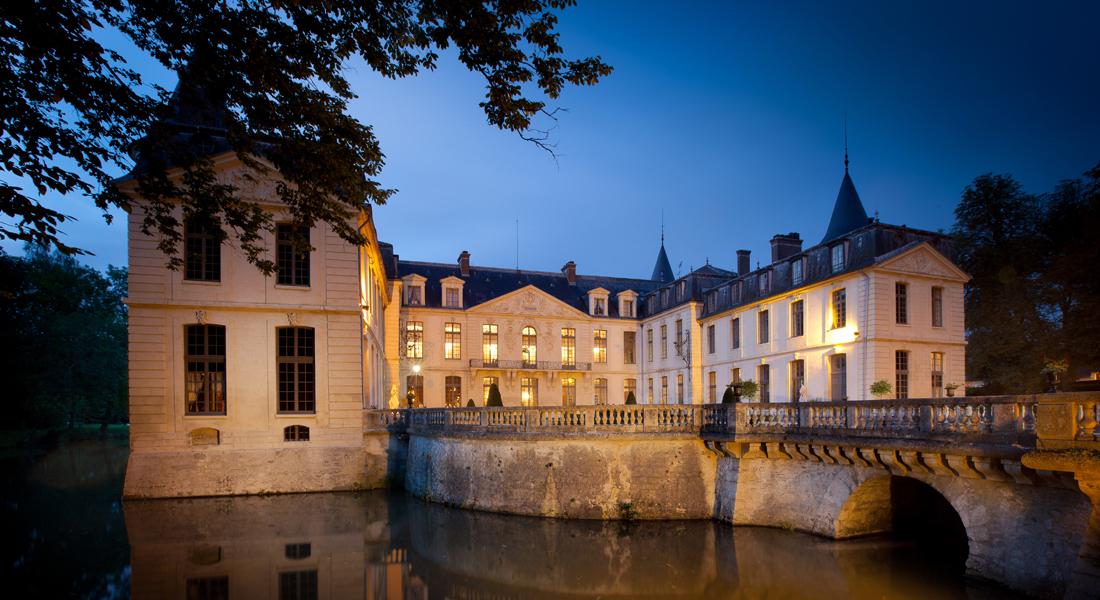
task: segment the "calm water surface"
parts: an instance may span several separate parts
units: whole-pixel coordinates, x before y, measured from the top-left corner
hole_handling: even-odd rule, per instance
[[[1001,590],[963,578],[959,565],[942,564],[940,548],[887,537],[838,542],[789,531],[729,526],[710,522],[629,523],[539,519],[473,512],[429,504],[402,493],[376,492],[125,502],[119,501],[127,453],[126,443],[95,442],[71,445],[43,455],[0,457],[4,485],[2,578],[0,589],[3,598],[163,598],[192,600],[234,598],[350,598],[374,600],[552,598],[747,598],[985,599],[1014,597]]]

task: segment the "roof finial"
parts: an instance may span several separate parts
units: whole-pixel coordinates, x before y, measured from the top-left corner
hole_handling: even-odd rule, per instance
[[[662,206],[661,217],[661,244],[663,247],[664,238],[664,234],[663,213],[663,208]]]
[[[844,123],[845,145],[845,169],[846,175],[848,172],[848,166],[849,162],[848,157],[847,131],[846,122],[846,109],[844,112]]]

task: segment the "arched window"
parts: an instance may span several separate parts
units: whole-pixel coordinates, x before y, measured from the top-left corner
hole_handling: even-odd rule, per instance
[[[226,414],[226,327],[218,325],[187,325],[186,330],[186,366],[185,380],[186,413],[191,414]]]
[[[308,328],[286,327],[277,329],[277,362],[279,382],[279,403],[278,412],[283,413],[315,413],[314,329]]]
[[[407,376],[406,385],[407,390],[406,395],[409,401],[409,408],[419,408],[424,406],[424,390],[423,375],[416,373]],[[408,398],[408,393],[412,393],[412,398]]]
[[[302,442],[309,441],[309,427],[302,425],[291,425],[284,428],[284,441],[289,442]]]
[[[535,366],[537,363],[537,350],[536,346],[537,338],[535,328],[528,326],[522,330],[522,361],[524,367]]]

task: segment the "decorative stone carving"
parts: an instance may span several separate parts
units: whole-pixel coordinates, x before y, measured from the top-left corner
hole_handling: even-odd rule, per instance
[[[926,275],[933,275],[941,277],[946,277],[951,274],[936,260],[931,257],[923,250],[917,250],[911,254],[900,259],[892,263],[890,267],[897,270]]]
[[[287,318],[288,322],[291,327],[298,327],[300,320],[300,316],[296,313],[288,313]]]
[[[208,321],[208,312],[200,310],[195,312],[196,322],[200,325],[206,325]]]
[[[256,174],[246,167],[238,167],[224,170],[219,173],[217,179],[219,184],[232,186],[236,188],[238,197],[251,200],[277,200],[277,182],[273,179]]]

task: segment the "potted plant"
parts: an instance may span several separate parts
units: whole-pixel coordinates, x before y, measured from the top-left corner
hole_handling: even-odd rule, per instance
[[[877,400],[892,393],[892,386],[887,380],[884,379],[873,382],[870,386],[870,392]]]
[[[759,387],[757,383],[754,380],[750,379],[739,382],[742,387],[742,398],[747,401],[753,401],[757,395]]]
[[[1069,366],[1068,358],[1064,358],[1059,360],[1048,357],[1044,354],[1039,357],[1043,360],[1044,366],[1040,373],[1045,375],[1048,383],[1050,387],[1048,391],[1050,393],[1057,392],[1060,381],[1060,375],[1068,370]]]
[[[944,387],[947,393],[947,397],[953,397],[955,394],[955,390],[962,386],[958,384],[954,383],[947,383]]]

